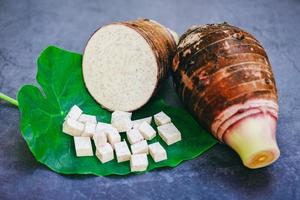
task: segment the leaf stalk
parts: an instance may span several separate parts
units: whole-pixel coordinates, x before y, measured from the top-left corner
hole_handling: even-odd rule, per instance
[[[3,93],[0,92],[0,99],[1,99],[18,107],[19,105],[17,100],[12,98],[8,96]]]

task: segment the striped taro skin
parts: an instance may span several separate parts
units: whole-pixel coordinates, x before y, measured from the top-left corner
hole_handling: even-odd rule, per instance
[[[229,119],[244,112],[254,107],[262,111],[267,109],[277,121],[278,104],[277,103],[277,91],[269,60],[264,49],[257,39],[245,31],[237,27],[225,23],[221,24],[212,24],[201,26],[194,26],[181,36],[173,62],[172,70],[175,87],[180,97],[201,124],[211,131],[213,135],[221,141],[223,137],[223,133],[218,136],[217,130],[221,125],[227,121],[235,121]],[[220,121],[217,127],[212,128],[218,118]],[[226,112],[231,114],[225,116]],[[225,117],[219,117],[224,115]]]

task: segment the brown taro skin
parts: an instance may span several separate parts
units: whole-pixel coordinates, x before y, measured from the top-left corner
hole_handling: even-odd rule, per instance
[[[156,88],[153,93],[156,93],[163,80],[165,80],[172,65],[172,59],[175,53],[176,49],[176,43],[174,38],[168,29],[162,25],[155,21],[150,19],[142,19],[138,19],[133,21],[121,22],[115,24],[121,24],[133,29],[139,33],[147,42],[152,49],[157,62],[158,70],[158,74]]]
[[[209,130],[214,119],[223,111],[233,105],[242,104],[246,101],[252,99],[261,99],[270,100],[277,103],[277,91],[269,60],[264,49],[257,39],[245,31],[239,28],[225,23],[220,24],[210,24],[202,26],[194,26],[181,36],[174,59],[172,68],[175,87],[181,99],[201,124]]]

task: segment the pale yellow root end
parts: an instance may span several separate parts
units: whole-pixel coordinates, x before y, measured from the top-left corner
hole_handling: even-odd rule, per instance
[[[227,132],[224,136],[224,141],[239,154],[245,166],[252,169],[264,167],[269,165],[278,159],[280,152],[276,140],[275,136],[276,128],[276,120],[270,116],[262,114],[262,115],[252,117],[252,116],[246,118],[239,122]]]

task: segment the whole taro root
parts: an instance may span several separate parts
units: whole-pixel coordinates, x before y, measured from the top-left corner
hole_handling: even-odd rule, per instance
[[[180,39],[178,46],[177,51],[173,60],[173,76],[176,89],[180,97],[199,122],[205,126],[219,141],[227,144],[235,150],[241,158],[245,166],[252,168],[257,168],[267,166],[276,160],[280,155],[275,136],[278,113],[277,92],[275,82],[268,57],[262,45],[250,34],[239,28],[225,23],[221,24],[213,24],[202,26],[195,26],[189,29]]]

